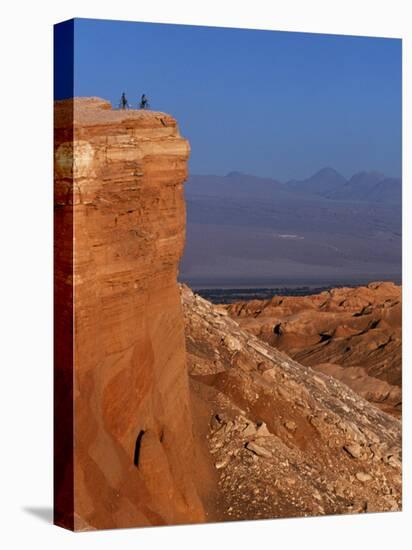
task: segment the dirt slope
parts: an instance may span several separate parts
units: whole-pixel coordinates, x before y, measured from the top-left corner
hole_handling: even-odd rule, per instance
[[[216,512],[220,519],[246,519],[394,510],[399,510],[401,505],[401,442],[400,421],[380,411],[339,381],[302,365],[245,331],[220,308],[193,294],[187,286],[181,289],[185,323],[187,353],[192,393],[204,406],[204,413],[197,419],[207,432],[208,445],[218,477]]]

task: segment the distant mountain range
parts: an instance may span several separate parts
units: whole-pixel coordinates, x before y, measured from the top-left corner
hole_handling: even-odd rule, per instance
[[[389,201],[393,203],[397,203],[401,201],[401,194],[402,182],[400,178],[390,178],[379,172],[374,171],[368,172],[360,172],[355,174],[348,180],[332,168],[324,168],[305,180],[300,181],[292,180],[286,183],[286,187],[291,190],[311,194],[319,195],[325,198],[336,200],[354,200],[374,202],[378,202]]]
[[[302,180],[293,180],[283,183],[276,179],[259,177],[238,172],[230,172],[226,176],[192,175],[189,180],[189,194],[201,194],[236,197],[273,198],[277,195],[292,194],[298,193],[310,196],[314,195],[333,200],[340,200],[400,203],[402,183],[400,178],[388,177],[378,171],[360,172],[355,174],[348,180],[331,167],[325,167],[306,179]]]
[[[232,171],[225,176],[205,175],[191,175],[185,186],[187,206],[187,242],[179,277],[193,286],[246,285],[258,286],[282,284],[364,282],[381,279],[400,281],[401,265],[401,179],[391,178],[377,172],[360,172],[347,179],[332,168],[324,168],[305,180],[293,180],[283,183],[275,179],[259,177]]]

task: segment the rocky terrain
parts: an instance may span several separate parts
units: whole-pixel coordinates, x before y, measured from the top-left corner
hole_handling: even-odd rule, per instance
[[[109,103],[98,98],[79,98],[55,103],[55,468],[55,523],[71,529],[84,530],[229,520],[399,510],[401,506],[401,422],[376,408],[336,379],[301,364],[244,329],[221,307],[213,305],[177,284],[177,273],[185,239],[185,204],[182,185],[187,176],[188,142],[180,136],[176,121],[168,114],[146,111],[113,111]]]
[[[401,378],[401,326],[402,322],[401,301],[401,287],[391,283],[371,283],[367,287],[337,288],[311,296],[299,297],[288,297],[276,296],[268,300],[256,300],[234,304],[227,307],[229,314],[244,328],[278,349],[284,351],[300,363],[341,380],[359,394],[382,409],[396,416],[400,416],[402,403]]]
[[[211,304],[184,286],[182,290],[188,365],[193,395],[204,404],[203,421],[209,449],[218,475],[216,506],[220,519],[248,519],[399,510],[401,506],[401,434],[399,421],[377,409],[336,379],[306,367],[244,330],[228,315],[225,309]]]

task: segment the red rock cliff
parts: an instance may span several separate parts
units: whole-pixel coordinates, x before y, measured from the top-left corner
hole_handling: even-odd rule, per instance
[[[204,521],[204,511],[195,486],[192,425],[186,367],[183,321],[176,279],[178,263],[183,250],[185,225],[183,185],[187,175],[188,142],[180,136],[175,120],[167,114],[142,111],[112,111],[109,104],[97,98],[84,98],[55,103],[55,220],[56,242],[55,265],[56,341],[56,475],[56,522],[75,529],[109,528]],[[71,292],[73,282],[74,332],[71,340]],[[74,423],[70,411],[72,388],[74,395]],[[73,379],[71,375],[71,341],[73,345]],[[75,515],[69,514],[72,500]],[[70,455],[73,438],[75,455]],[[69,485],[73,475],[74,489]]]

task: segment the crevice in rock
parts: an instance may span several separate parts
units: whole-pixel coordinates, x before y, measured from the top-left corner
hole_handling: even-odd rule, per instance
[[[145,432],[144,430],[140,430],[136,440],[134,454],[134,464],[137,468],[139,466],[139,462],[141,446],[143,436]]]
[[[277,335],[281,335],[283,332],[281,327],[281,323],[279,323],[275,325],[273,329],[273,333]]]

